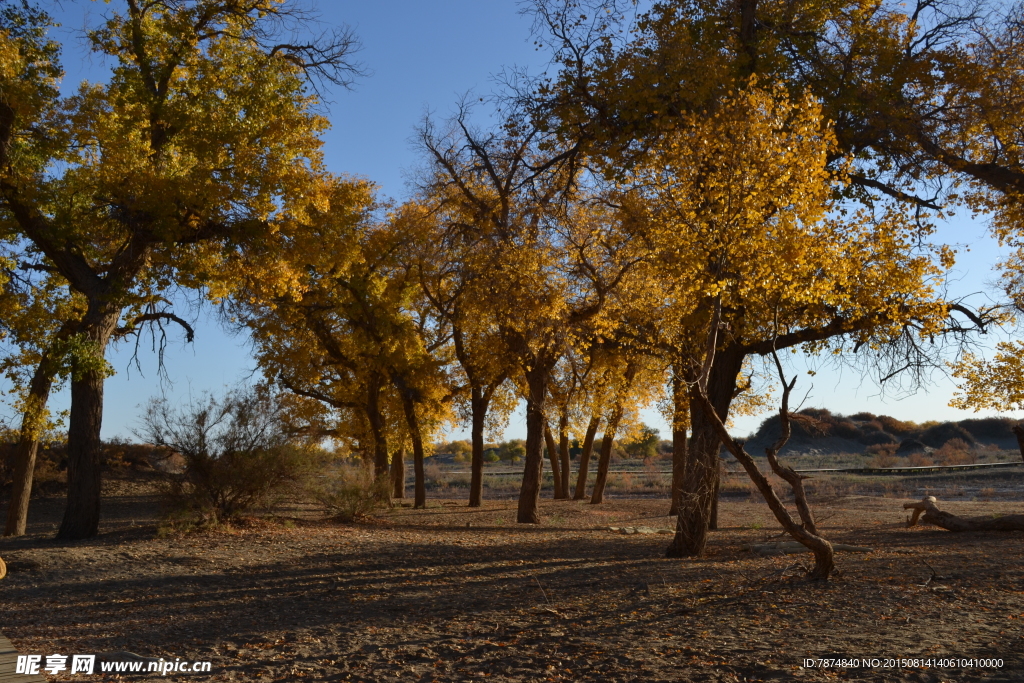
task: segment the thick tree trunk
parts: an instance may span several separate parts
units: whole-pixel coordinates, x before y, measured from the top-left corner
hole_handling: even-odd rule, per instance
[[[676,533],[672,543],[666,551],[667,557],[699,556],[704,552],[711,523],[720,468],[719,454],[721,442],[714,424],[704,414],[703,408],[696,401],[692,401],[690,411],[692,434],[685,473],[680,496]],[[715,355],[708,382],[708,397],[720,419],[724,422],[736,388],[736,379],[742,367],[743,354],[737,348],[727,347]]]
[[[406,480],[405,463],[405,446],[398,449],[393,455],[391,465],[392,497],[396,499],[405,499]]]
[[[101,500],[101,475],[102,453],[101,432],[103,408],[103,390],[106,372],[105,351],[118,320],[119,311],[110,311],[108,305],[91,305],[78,329],[92,351],[88,358],[84,355],[72,361],[71,400],[68,436],[68,484],[67,505],[56,537],[61,540],[77,540],[94,537],[98,534]]]
[[[600,424],[600,418],[599,414],[595,414],[591,419],[588,425],[581,451],[579,469],[573,500],[582,500],[586,498],[587,481],[589,473],[589,465],[592,453],[597,430]]]
[[[1017,424],[1012,427],[1012,430],[1016,437],[1018,444],[1019,449],[1023,460],[1024,460],[1024,426]]]
[[[562,482],[559,459],[556,445],[551,432],[549,426],[545,423],[544,434],[546,450],[553,476],[554,500],[568,498],[562,488]]]
[[[687,427],[689,423],[689,397],[683,373],[680,368],[675,368],[673,376],[673,414],[672,437],[673,448],[671,502],[669,515],[673,516],[678,514],[687,462]]]
[[[550,366],[554,364],[540,363],[525,372],[528,390],[526,412],[527,437],[524,470],[517,512],[517,523],[539,524],[540,520],[538,511],[542,478],[544,430],[546,424],[545,409],[547,389],[550,376]]]
[[[471,479],[469,503],[469,507],[479,507],[482,503],[482,484],[485,418],[489,402],[485,396],[483,390],[478,386],[472,386],[471,391],[471,418],[472,422],[471,431],[472,452],[471,461]]]
[[[403,407],[413,449],[414,463],[414,508],[422,508],[426,507],[424,460],[424,449],[414,399],[411,390],[404,390],[402,394]]]
[[[39,441],[38,440],[53,379],[53,367],[48,356],[44,354],[33,375],[26,398],[19,438],[14,454],[15,468],[11,499],[6,521],[4,536],[20,536],[26,533],[27,518]]]
[[[601,445],[597,476],[590,502],[592,504],[599,504],[603,502],[603,495],[606,486],[611,454],[614,440],[623,412],[623,406],[618,402],[614,407],[606,426]]]
[[[559,428],[559,443],[560,475],[562,499],[570,499],[570,480],[571,468],[569,452],[568,416],[564,414],[560,417]]]
[[[366,412],[373,439],[374,473],[375,478],[379,479],[389,475],[389,458],[386,427],[380,404],[382,386],[384,377],[374,374],[369,378],[367,388],[367,402]]]

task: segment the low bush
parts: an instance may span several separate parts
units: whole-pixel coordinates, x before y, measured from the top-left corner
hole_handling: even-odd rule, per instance
[[[181,409],[173,409],[165,399],[151,401],[144,416],[142,436],[152,443],[181,456],[185,465],[181,474],[168,474],[165,490],[169,518],[206,524],[222,522],[256,508],[271,508],[287,493],[298,490],[310,476],[324,465],[327,457],[322,450],[286,433],[280,400],[265,392],[247,390],[232,393],[221,400],[208,396]]]
[[[347,523],[364,517],[377,510],[387,507],[391,484],[388,478],[375,478],[372,466],[366,463],[336,463],[327,469],[327,473],[315,479],[307,488],[307,495],[321,504],[336,520]]]

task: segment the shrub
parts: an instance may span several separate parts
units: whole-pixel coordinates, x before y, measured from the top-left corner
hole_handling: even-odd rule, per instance
[[[918,451],[910,454],[907,459],[907,465],[913,467],[925,467],[934,465],[934,460],[930,455],[924,452]]]
[[[876,454],[869,463],[869,467],[878,468],[887,468],[894,467],[899,462],[896,456],[892,453],[883,451]]]
[[[1017,423],[1010,418],[997,417],[961,420],[958,425],[977,439],[996,440],[1014,440],[1015,436],[1011,428]]]
[[[891,456],[895,455],[897,444],[893,442],[889,442],[885,443],[880,443],[869,445],[866,450],[866,453],[877,456]]]
[[[300,484],[326,461],[326,456],[320,449],[288,435],[285,430],[281,404],[276,396],[256,390],[232,392],[220,401],[210,395],[180,410],[172,409],[166,399],[155,399],[150,402],[143,420],[143,435],[152,443],[181,455],[185,470],[179,475],[168,475],[166,492],[171,514],[178,518],[194,517],[205,523],[228,520],[254,508],[273,506],[282,494]]]
[[[879,415],[876,419],[886,432],[899,436],[904,436],[909,435],[915,432],[918,426],[911,422],[905,422],[886,415]]]
[[[374,478],[372,466],[366,463],[340,463],[333,466],[326,475],[319,479],[307,489],[310,496],[325,507],[338,521],[347,523],[366,516],[375,510],[386,507],[389,494],[390,482],[388,478]]]
[[[875,420],[876,416],[872,413],[868,412],[859,412],[849,417],[851,420],[864,421],[871,421]]]
[[[957,465],[974,464],[977,460],[976,454],[966,442],[961,439],[951,439],[933,454],[938,458],[940,463],[944,465]]]
[[[920,437],[920,441],[929,446],[935,448],[939,448],[952,439],[958,439],[963,441],[967,444],[974,445],[975,439],[964,428],[957,424],[948,422],[934,425],[925,430]]]

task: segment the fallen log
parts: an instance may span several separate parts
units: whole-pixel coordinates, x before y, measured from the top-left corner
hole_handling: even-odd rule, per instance
[[[809,549],[801,543],[794,541],[783,541],[781,542],[743,545],[742,549],[754,552],[761,555],[772,555],[793,554],[809,552]],[[832,548],[836,551],[859,552],[873,552],[872,548],[833,543]]]
[[[1019,514],[990,517],[982,517],[964,518],[939,510],[935,504],[938,500],[932,496],[928,496],[918,502],[904,504],[904,509],[913,509],[913,514],[907,524],[908,528],[916,525],[919,520],[953,532],[978,531],[1024,531],[1024,515]]]

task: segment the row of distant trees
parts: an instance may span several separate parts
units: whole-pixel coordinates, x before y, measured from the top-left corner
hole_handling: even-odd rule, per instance
[[[373,463],[376,477],[396,490],[411,451],[417,506],[425,505],[424,447],[446,424],[465,423],[472,434],[470,505],[481,505],[484,433],[499,428],[517,402],[525,402],[524,472],[516,520],[536,524],[545,448],[555,474],[555,497],[570,498],[569,443],[581,439],[576,498],[593,454],[599,472],[595,502],[616,435],[635,424],[638,409],[659,400],[673,432],[674,554],[701,554],[714,523],[720,449],[729,415],[767,405],[766,384],[793,388],[778,355],[789,348],[869,361],[884,378],[924,372],[939,362],[934,350],[1008,316],[1002,309],[975,310],[944,297],[942,283],[956,251],[929,241],[934,219],[959,207],[988,215],[998,238],[1016,248],[1022,230],[1021,9],[1003,4],[803,2],[781,4],[704,0],[657,3],[646,14],[613,0],[536,0],[537,42],[552,49],[553,71],[534,81],[513,71],[495,97],[494,126],[476,127],[468,101],[446,122],[427,118],[417,132],[422,161],[413,195],[401,204],[380,199],[370,183],[326,173],[318,136],[324,125],[317,88],[348,82],[353,37],[341,31],[309,43],[286,38],[300,16],[292,3],[174,0],[118,7],[89,40],[114,65],[108,80],[62,98],[57,89],[59,47],[48,37],[49,18],[27,5],[6,4],[0,14],[0,239],[4,252],[3,326],[17,350],[4,361],[20,392],[25,474],[53,382],[70,382],[68,505],[58,536],[72,540],[98,532],[102,395],[108,345],[149,325],[191,327],[166,304],[183,287],[219,304],[250,336],[269,391],[283,394],[290,433],[342,441]],[[1014,404],[1023,348],[1010,345],[992,365],[967,357],[956,369],[965,382],[963,405]],[[1020,254],[1004,263],[1009,301],[1021,301]],[[15,485],[14,532],[23,522],[30,477]]]

